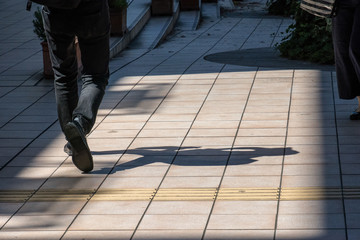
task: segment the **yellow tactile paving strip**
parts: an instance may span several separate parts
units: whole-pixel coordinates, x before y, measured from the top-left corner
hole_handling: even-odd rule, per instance
[[[146,200],[163,201],[211,201],[215,199],[220,200],[247,201],[266,201],[281,200],[285,201],[341,199],[343,195],[345,199],[360,199],[360,187],[346,188],[342,189],[338,188],[304,187],[298,187],[296,188],[224,188],[219,189],[213,188],[180,189],[106,189],[95,192],[95,190],[57,190],[53,189],[49,190],[34,191],[28,190],[0,190],[0,202],[8,202],[42,201],[46,202],[57,201],[85,201],[91,199],[95,201],[142,201]]]
[[[130,200],[128,201],[144,200],[148,200],[152,199],[155,194],[156,190],[157,189],[109,189],[105,190],[100,190],[93,195],[92,200],[105,201],[123,201]]]

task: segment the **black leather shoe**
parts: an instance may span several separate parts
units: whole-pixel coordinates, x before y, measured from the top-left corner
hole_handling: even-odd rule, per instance
[[[354,111],[350,116],[350,120],[360,120],[360,112],[358,112]]]
[[[75,166],[80,170],[84,172],[88,172],[92,170],[93,168],[93,159],[89,148],[86,139],[85,135],[83,131],[82,127],[77,119],[73,119],[75,120],[72,122],[67,123],[64,128],[64,133],[66,137],[72,148],[72,160]]]

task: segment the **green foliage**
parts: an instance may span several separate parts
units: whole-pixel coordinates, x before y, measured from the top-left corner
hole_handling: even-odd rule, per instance
[[[274,15],[287,16],[291,16],[295,14],[298,2],[298,0],[268,0],[267,3],[268,10],[270,14]]]
[[[32,22],[33,22],[34,30],[34,32],[38,37],[41,41],[47,41],[46,38],[45,31],[44,29],[42,16],[41,9],[38,7],[36,11],[34,13],[34,18]]]
[[[334,57],[332,41],[331,26],[331,21],[327,19],[316,17],[306,12],[301,10],[298,3],[296,8],[295,17],[294,15],[295,23],[290,25],[286,31],[287,37],[283,38],[281,43],[276,45],[276,48],[280,51],[281,55],[290,59],[304,60],[324,64],[330,64],[334,63]]]
[[[127,0],[108,0],[109,7],[111,8],[118,9],[127,8],[128,5]]]

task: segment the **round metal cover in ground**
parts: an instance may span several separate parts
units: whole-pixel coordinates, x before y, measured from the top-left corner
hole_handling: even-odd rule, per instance
[[[307,62],[303,61],[295,60],[291,60],[281,57],[279,52],[273,48],[256,48],[252,49],[248,49],[216,53],[205,56],[204,59],[208,61],[226,64],[257,67],[289,69],[315,69],[327,71],[334,71],[335,69],[333,65],[324,65]]]

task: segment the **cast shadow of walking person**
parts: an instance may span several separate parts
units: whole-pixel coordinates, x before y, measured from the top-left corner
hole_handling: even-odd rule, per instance
[[[212,148],[190,147],[184,147],[180,148],[173,146],[165,146],[163,147],[151,147],[131,149],[126,151],[125,155],[129,157],[123,159],[123,156],[115,167],[108,167],[93,171],[91,174],[101,174],[108,173],[113,174],[120,171],[124,171],[143,166],[154,165],[152,164],[161,163],[182,166],[214,166],[237,165],[245,165],[260,161],[266,161],[266,159],[258,159],[264,157],[280,157],[286,155],[293,155],[299,153],[298,151],[294,150],[290,147],[271,148],[255,147],[237,147],[232,149],[228,148]],[[93,152],[94,155],[118,154],[124,151],[103,151],[101,152]],[[269,164],[269,162],[265,162],[262,164]]]

